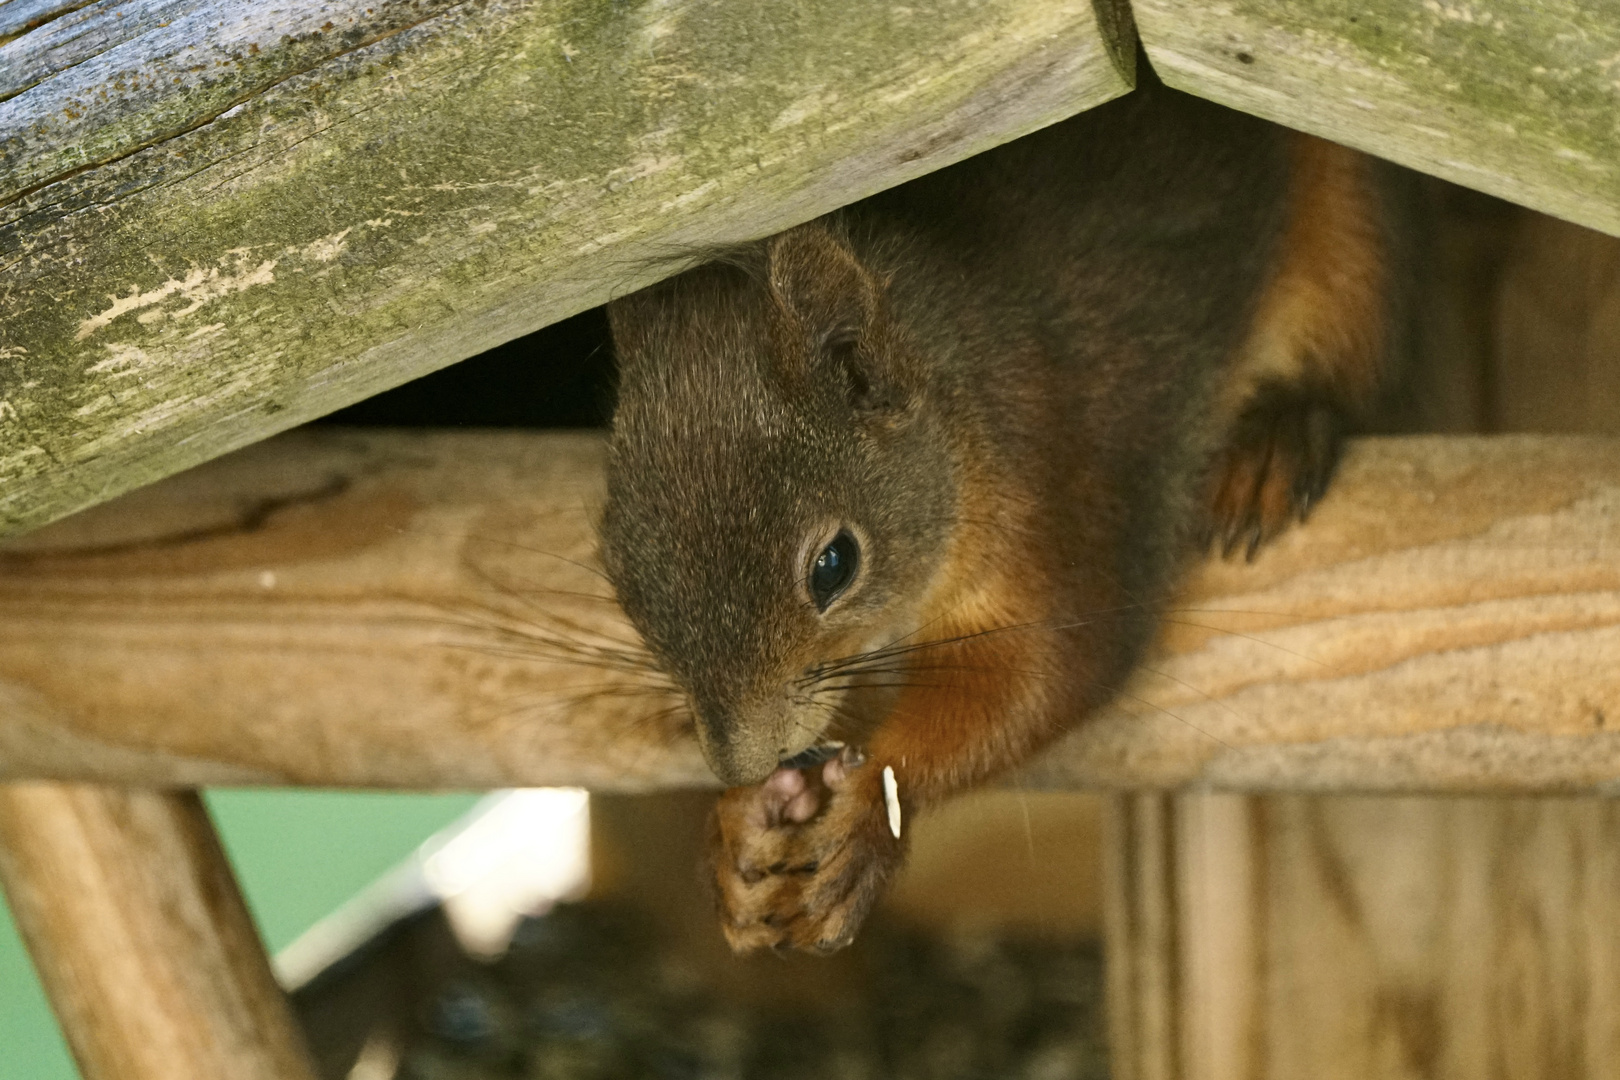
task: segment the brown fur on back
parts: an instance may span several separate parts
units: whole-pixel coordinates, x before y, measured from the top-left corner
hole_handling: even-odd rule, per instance
[[[1239,351],[1236,368],[1223,397],[1225,414],[1234,418],[1259,387],[1268,382],[1320,384],[1351,405],[1365,410],[1379,387],[1387,347],[1387,308],[1390,271],[1384,236],[1387,227],[1370,157],[1314,136],[1292,134],[1288,216],[1275,269],[1260,300],[1251,332]]]

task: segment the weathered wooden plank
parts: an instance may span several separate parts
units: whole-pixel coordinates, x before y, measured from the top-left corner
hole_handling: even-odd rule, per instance
[[[1103,835],[1104,912],[1110,1070],[1111,1080],[1179,1080],[1181,1005],[1176,987],[1181,963],[1176,938],[1179,927],[1172,805],[1170,797],[1155,793],[1110,797]]]
[[[15,95],[0,103],[0,534],[16,533],[495,345],[673,271],[697,248],[761,236],[1122,94],[1131,81],[1133,48],[1115,0],[1066,0],[951,0],[928,7],[807,0],[763,6],[734,0],[602,4],[593,0],[297,0],[269,6],[156,0],[101,0],[0,46],[0,79]]]
[[[178,20],[184,28],[186,15],[206,5],[206,0],[13,0],[0,11],[0,102],[11,98],[53,76],[90,61],[144,34],[160,32]],[[84,123],[93,105],[82,93],[56,110],[40,113],[36,107],[43,101],[35,98],[32,122],[17,123],[0,142],[0,161],[5,161],[10,187],[4,191],[7,201],[25,186],[24,177],[48,178],[52,164],[67,159],[79,164],[86,160],[86,138],[105,147],[107,139],[119,137],[114,131]],[[182,84],[210,65],[195,62],[163,78],[156,71],[140,72],[131,67],[113,84],[113,99],[125,99],[140,87],[164,83],[169,94],[174,90],[173,77],[183,71]],[[212,53],[207,36],[189,43]],[[19,151],[32,149],[39,159],[30,165]],[[92,100],[103,97],[93,83],[87,89]]]
[[[1108,887],[1112,1075],[1121,1080],[1467,1080],[1487,1076],[1540,1080],[1620,1078],[1620,808],[1609,798],[1434,798],[1153,794],[1114,798]]]
[[[662,691],[635,671],[577,664],[582,649],[615,648],[630,635],[593,570],[592,516],[600,498],[600,440],[590,435],[327,432],[276,439],[11,543],[0,560],[0,775],[172,783],[283,783],[441,787],[572,784],[622,791],[713,782]],[[1018,782],[1052,787],[1209,785],[1265,790],[1614,791],[1620,784],[1620,680],[1620,440],[1504,437],[1360,441],[1311,525],[1286,535],[1255,563],[1206,564],[1177,604],[1159,654],[1109,708],[1028,770]]]
[[[0,46],[18,37],[85,6],[90,0],[0,0]]]
[[[211,122],[227,110],[284,81],[430,21],[460,6],[456,0],[401,0],[369,6],[322,0],[297,0],[272,7],[210,3],[206,0],[99,0],[0,47],[0,95],[8,98],[0,112],[0,205],[85,168],[112,162]]]
[[[194,793],[129,792],[89,785],[0,784],[0,880],[85,1080],[314,1080],[316,1074],[203,805]]]
[[[297,433],[230,456],[13,542],[1,574],[0,775],[139,777],[163,783],[346,783],[427,788],[578,784],[620,790],[709,783],[700,754],[669,725],[648,721],[666,702],[632,692],[639,681],[620,670],[580,666],[558,638],[606,646],[626,630],[593,570],[592,507],[599,501],[602,441],[594,435],[325,433]],[[85,702],[59,697],[62,648],[82,667],[67,682],[99,689]],[[30,646],[24,625],[43,636]]]
[[[1620,79],[1616,79],[1616,57],[1620,55],[1620,5],[1611,0],[1311,0],[1221,0],[1138,0],[1133,4],[1141,37],[1155,69],[1167,83],[1226,104],[1612,234],[1620,234]]]
[[[1105,858],[1113,1073],[1120,1080],[1254,1080],[1269,1079],[1443,1080],[1491,1075],[1532,1078],[1620,1076],[1620,1024],[1615,1021],[1617,974],[1615,818],[1611,799],[1154,795],[1114,796]],[[1423,422],[1455,430],[1620,432],[1613,359],[1620,344],[1620,240],[1453,189],[1436,203],[1437,264],[1424,275]],[[1510,668],[1464,684],[1484,701],[1499,698],[1524,673]],[[1520,682],[1527,705],[1548,695]]]

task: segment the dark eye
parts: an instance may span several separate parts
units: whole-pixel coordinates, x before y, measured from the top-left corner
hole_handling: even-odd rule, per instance
[[[854,578],[859,560],[859,549],[854,537],[846,531],[841,531],[834,540],[817,555],[810,569],[808,585],[810,594],[819,609],[824,610],[848,585]]]

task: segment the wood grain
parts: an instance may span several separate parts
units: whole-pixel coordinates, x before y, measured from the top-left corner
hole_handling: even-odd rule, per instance
[[[585,662],[566,643],[614,650],[628,632],[595,569],[593,521],[600,490],[603,443],[595,434],[562,435],[328,432],[272,440],[13,543],[0,576],[6,614],[0,617],[0,775],[98,776],[130,782],[285,783],[454,788],[579,784],[617,790],[706,785],[711,775],[679,725],[654,719],[670,702],[655,680]]]
[[[314,1080],[315,1074],[204,808],[194,793],[121,791],[96,785],[0,784],[0,881],[85,1080]]]
[[[712,783],[667,691],[645,673],[579,663],[579,650],[635,644],[592,565],[602,446],[594,434],[326,432],[275,439],[11,543],[0,555],[0,775],[168,784],[251,783],[441,787],[576,784],[611,791]],[[1176,602],[1159,651],[1117,701],[1014,780],[1049,787],[1214,786],[1249,790],[1519,792],[1613,791],[1620,782],[1620,679],[1620,441],[1591,438],[1376,438],[1355,443],[1330,495],[1308,525],[1285,536],[1254,563],[1205,563]]]
[[[1350,4],[1332,0],[1135,0],[1133,7],[1141,37],[1155,69],[1167,83],[1213,100],[1611,234],[1620,234],[1620,84],[1614,77],[1614,57],[1620,53],[1620,6],[1612,0],[1539,0],[1533,4],[1481,0],[1366,0]]]
[[[1134,44],[1122,0],[950,0],[928,6],[805,0],[763,6],[743,0],[613,3],[584,0],[298,0],[258,6],[207,0],[103,0],[81,7],[29,3],[1,26],[26,31],[0,43],[0,535],[15,534],[477,353],[672,273],[712,247],[764,236],[1125,93],[1134,75]]]
[[[1487,1076],[1529,1080],[1595,1080],[1620,1076],[1620,805],[1595,798],[1416,798],[1205,794],[1117,796],[1110,831],[1128,858],[1111,861],[1110,984],[1115,1014],[1114,1077],[1124,1080],[1468,1080]]]
[[[1132,786],[1205,786],[1250,790],[1387,791],[1613,791],[1620,772],[1620,735],[1613,729],[1620,688],[1612,673],[1620,648],[1620,441],[1509,437],[1366,440],[1355,447],[1322,512],[1248,565],[1208,562],[1175,603],[1158,653],[1103,715],[1029,772],[1033,782]]]
[[[1181,1001],[1178,984],[1180,960],[1177,939],[1179,918],[1170,799],[1156,794],[1122,794],[1111,797],[1103,834],[1104,910],[1109,1040],[1112,1080],[1176,1080],[1179,1076]]]

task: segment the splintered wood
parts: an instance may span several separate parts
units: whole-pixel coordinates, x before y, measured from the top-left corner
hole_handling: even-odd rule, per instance
[[[647,669],[594,564],[593,517],[600,500],[602,443],[596,435],[325,432],[275,439],[0,548],[0,775],[172,784],[261,783],[442,787],[571,784],[621,791],[711,783],[672,691]],[[1161,647],[1115,701],[1015,780],[1051,787],[1208,785],[1250,789],[1341,791],[1614,791],[1620,778],[1620,442],[1601,438],[1371,439],[1354,444],[1333,489],[1310,522],[1266,549],[1255,563],[1209,561],[1172,604]]]

